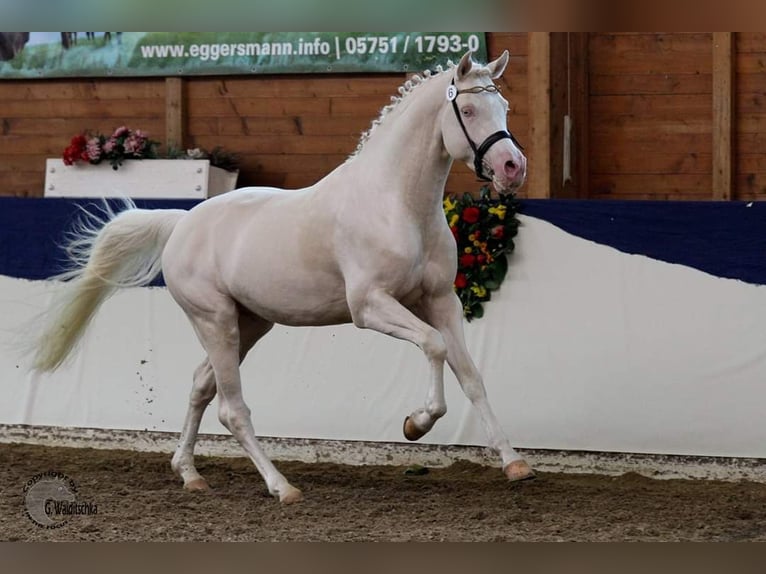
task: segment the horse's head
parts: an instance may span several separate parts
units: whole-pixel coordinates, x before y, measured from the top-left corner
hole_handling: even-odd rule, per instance
[[[500,57],[485,66],[475,64],[471,58],[471,52],[466,53],[455,68],[453,79],[447,88],[446,97],[449,102],[447,111],[442,116],[442,131],[444,144],[448,152],[454,159],[466,162],[476,173],[479,178],[492,182],[497,191],[513,191],[524,183],[526,175],[526,160],[521,147],[507,128],[506,118],[508,110],[508,104],[492,81],[502,75],[508,63],[509,56],[506,50]]]

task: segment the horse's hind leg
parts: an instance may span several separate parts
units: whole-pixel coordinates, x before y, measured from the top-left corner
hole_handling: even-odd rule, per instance
[[[198,473],[194,464],[193,453],[199,427],[204,411],[215,395],[215,378],[213,370],[207,357],[200,366],[195,370],[192,390],[189,401],[189,405],[183,426],[178,446],[172,459],[171,466],[175,472],[183,479],[185,489],[194,491],[209,489],[207,481]]]
[[[171,462],[172,469],[184,480],[184,489],[195,491],[209,489],[207,481],[198,473],[194,464],[193,453],[199,427],[204,412],[216,393],[216,384],[214,372],[210,362],[207,357],[200,366],[195,370],[193,386],[189,401],[189,405],[178,446]],[[257,341],[270,330],[273,324],[256,317],[242,313],[239,317],[240,347],[240,364],[248,352]]]
[[[303,498],[299,490],[290,485],[265,454],[257,443],[251,419],[251,413],[243,398],[239,368],[240,358],[240,313],[235,302],[219,294],[215,299],[209,297],[205,302],[205,308],[185,306],[186,311],[205,350],[215,375],[216,388],[219,398],[219,419],[243,447],[265,481],[270,493],[285,503],[297,502]]]

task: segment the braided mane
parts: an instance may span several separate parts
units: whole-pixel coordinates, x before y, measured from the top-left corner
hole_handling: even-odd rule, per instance
[[[375,130],[398,105],[421,85],[455,67],[455,65],[452,61],[448,61],[446,69],[441,65],[437,66],[435,74],[430,70],[425,70],[421,75],[415,74],[401,86],[398,89],[399,96],[391,96],[391,103],[384,107],[380,112],[377,118],[372,121],[370,128],[362,133],[356,149],[347,159],[352,159],[358,155]]]

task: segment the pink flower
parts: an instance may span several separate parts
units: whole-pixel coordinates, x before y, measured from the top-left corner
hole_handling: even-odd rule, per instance
[[[125,153],[127,154],[140,155],[142,151],[144,142],[139,138],[134,135],[130,135],[124,142]]]
[[[118,138],[127,135],[129,132],[129,130],[125,125],[118,127],[114,132],[111,137],[114,138]]]
[[[101,146],[98,138],[94,137],[87,140],[86,150],[89,161],[99,161],[101,154]]]
[[[117,145],[117,141],[112,137],[105,142],[103,146],[103,151],[108,154],[113,152]]]

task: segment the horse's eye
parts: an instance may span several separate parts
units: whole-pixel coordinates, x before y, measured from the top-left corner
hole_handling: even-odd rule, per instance
[[[474,115],[474,111],[472,107],[468,106],[461,108],[461,112],[464,117],[470,117]]]

